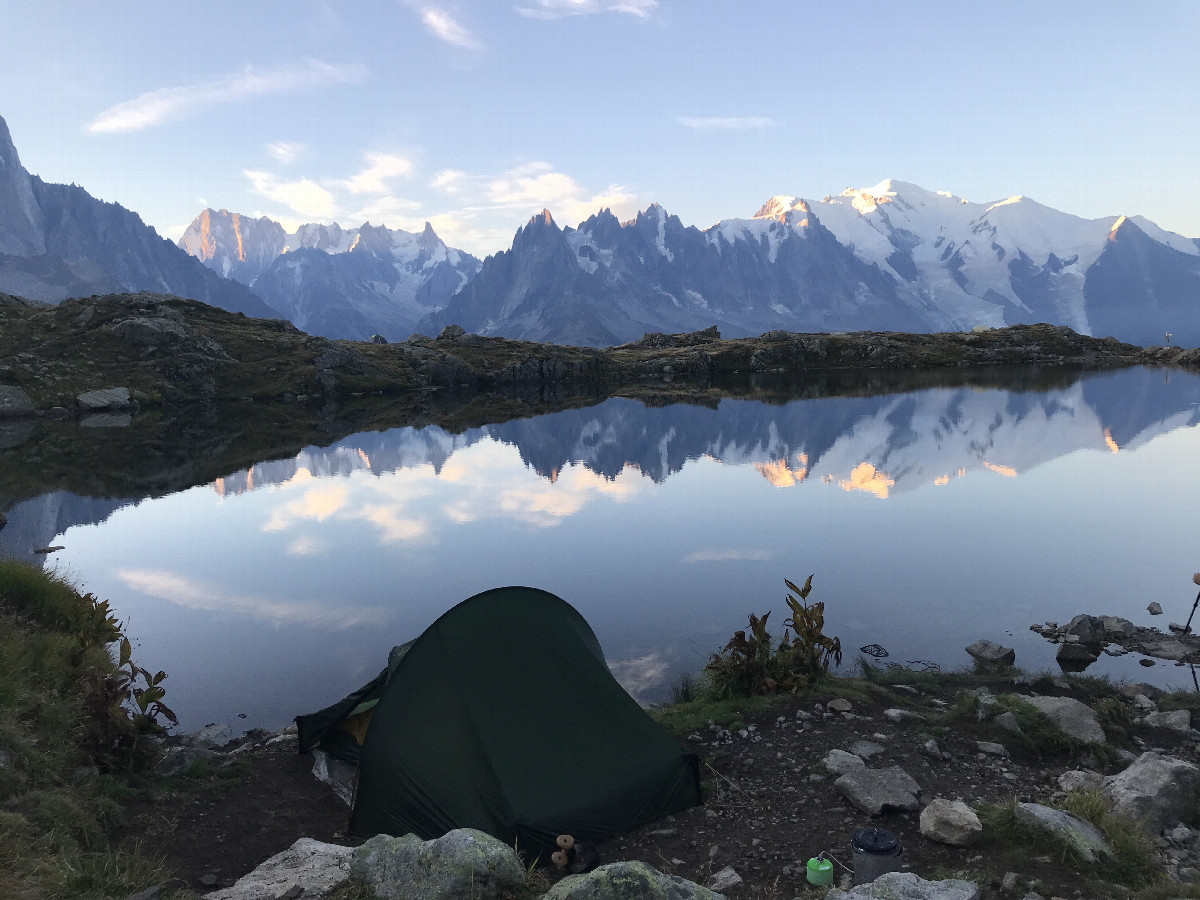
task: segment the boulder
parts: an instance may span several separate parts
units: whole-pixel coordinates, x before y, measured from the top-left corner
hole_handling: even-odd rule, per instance
[[[1060,697],[1028,697],[1023,699],[1043,713],[1064,733],[1081,741],[1092,743],[1104,743],[1106,738],[1094,711],[1081,702],[1072,698]]]
[[[884,747],[877,743],[870,741],[860,740],[855,742],[849,747],[849,752],[865,760],[871,758],[884,752]]]
[[[1149,712],[1144,718],[1144,724],[1152,726],[1166,728],[1185,733],[1189,732],[1191,728],[1191,713],[1185,709],[1178,710]]]
[[[603,865],[588,873],[568,876],[555,884],[540,900],[644,900],[723,900],[723,895],[679,877],[665,874],[643,862],[629,861]]]
[[[29,396],[19,387],[7,385],[0,385],[0,418],[21,417],[31,416],[35,414],[35,408]]]
[[[1105,779],[1103,794],[1112,802],[1114,810],[1136,820],[1143,821],[1145,829],[1152,834],[1180,822],[1191,824],[1195,821],[1200,803],[1200,768],[1189,762],[1152,751],[1143,754],[1122,772]]]
[[[921,813],[919,822],[920,832],[923,836],[936,842],[954,846],[968,846],[975,842],[982,832],[982,825],[976,813],[960,799],[952,801],[939,798],[932,801]]]
[[[233,733],[231,727],[225,723],[210,723],[187,737],[187,741],[192,747],[210,749],[219,749],[233,740]]]
[[[965,648],[966,652],[980,664],[995,666],[1012,666],[1015,661],[1015,650],[987,640],[979,640]]]
[[[1150,615],[1163,615],[1163,610],[1161,604],[1155,601],[1148,604],[1147,609]]]
[[[1094,646],[1102,643],[1104,636],[1104,630],[1100,617],[1082,614],[1074,617],[1063,630],[1064,634],[1077,636],[1081,643]]]
[[[85,411],[128,410],[137,408],[137,403],[131,399],[129,390],[125,387],[114,387],[84,392],[77,397],[77,403],[80,409]]]
[[[411,833],[397,838],[378,834],[354,850],[350,866],[351,873],[363,878],[374,888],[376,896],[390,900],[407,900],[414,897],[433,900],[499,900],[525,884],[525,870],[513,848],[493,837],[475,829],[455,829],[436,839],[423,841]]]
[[[352,848],[325,843],[302,837],[286,850],[268,859],[250,873],[239,879],[231,887],[206,894],[206,900],[277,900],[282,896],[302,897],[306,900],[319,900],[326,897],[349,877],[349,866]]]
[[[821,762],[831,774],[842,775],[852,770],[865,768],[866,764],[860,756],[838,749],[832,749]]]
[[[1085,667],[1098,659],[1098,653],[1093,651],[1089,646],[1081,643],[1064,643],[1059,646],[1056,655],[1056,661],[1063,667],[1069,670],[1076,668]]]
[[[887,872],[868,883],[855,886],[847,891],[833,888],[826,895],[825,900],[869,900],[876,897],[885,900],[980,900],[980,888],[973,882],[955,879],[936,881],[925,880],[910,872]]]
[[[1118,640],[1130,637],[1134,635],[1136,628],[1131,621],[1117,616],[1101,616],[1100,621],[1102,632],[1107,640]]]
[[[1014,713],[1010,711],[1006,711],[994,717],[994,723],[1005,730],[1015,734],[1021,734],[1022,730],[1018,721]]]
[[[888,810],[915,811],[920,808],[916,795],[920,793],[920,785],[898,765],[885,769],[859,769],[848,772],[837,779],[834,784],[835,788],[859,810],[869,815],[879,815]]]
[[[1033,803],[1018,803],[1015,812],[1017,821],[1051,836],[1066,846],[1085,862],[1093,863],[1113,856],[1113,849],[1094,825],[1060,810]]]

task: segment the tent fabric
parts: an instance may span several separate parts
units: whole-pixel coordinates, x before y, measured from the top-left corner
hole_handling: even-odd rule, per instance
[[[359,756],[359,777],[349,832],[361,836],[412,833],[429,840],[457,827],[473,827],[530,852],[550,851],[558,834],[571,833],[578,840],[599,840],[701,803],[698,759],[652,719],[612,676],[594,633],[576,609],[551,593],[527,587],[506,587],[481,593],[451,608],[410,645],[398,663],[340,703],[309,717],[300,727],[301,752],[329,738],[340,718],[375,700]]]

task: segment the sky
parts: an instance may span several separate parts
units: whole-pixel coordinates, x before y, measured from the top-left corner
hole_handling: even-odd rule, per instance
[[[303,222],[373,223],[413,231],[428,221],[448,244],[482,256],[510,247],[515,230],[545,206],[561,226],[573,226],[605,206],[624,220],[655,201],[688,225],[707,228],[721,219],[750,217],[774,194],[819,198],[895,178],[983,203],[1020,194],[1084,218],[1136,213],[1187,237],[1200,237],[1200,8],[1195,0],[942,2],[915,0],[404,0],[170,3],[0,0],[0,108],[25,168],[47,181],[80,184],[94,196],[133,209],[162,235],[175,240],[205,207],[276,219],[290,231]]]

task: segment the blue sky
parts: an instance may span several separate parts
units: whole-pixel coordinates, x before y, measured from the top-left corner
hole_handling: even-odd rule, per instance
[[[723,218],[749,217],[774,193],[819,198],[894,177],[982,202],[1020,194],[1083,217],[1141,213],[1168,230],[1200,237],[1200,3],[1184,2],[858,2],[854,0],[432,0],[417,2],[74,2],[0,0],[0,107],[26,168],[49,181],[79,183],[96,196],[132,208],[165,236],[175,238],[205,206],[278,219],[290,229],[306,221],[383,224],[414,230],[428,219],[447,242],[481,255],[509,247],[515,229],[545,205],[561,225],[574,225],[603,205],[625,218],[656,200],[685,223],[704,228]]]

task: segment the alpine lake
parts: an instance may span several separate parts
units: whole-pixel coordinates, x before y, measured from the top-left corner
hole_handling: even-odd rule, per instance
[[[462,429],[431,425],[363,431],[219,471],[189,462],[236,437],[222,420],[207,424],[203,443],[188,430],[147,432],[140,416],[95,424],[40,421],[0,436],[0,465],[20,484],[0,492],[0,552],[45,565],[112,604],[132,637],[139,666],[168,671],[167,698],[186,732],[212,722],[276,729],[341,697],[380,671],[392,646],[411,639],[457,602],[491,587],[521,584],[547,589],[573,604],[593,626],[615,676],[643,703],[664,701],[680,676],[697,672],[755,612],[781,637],[787,612],[784,580],[814,579],[810,601],[825,603],[826,633],[840,637],[847,671],[868,647],[883,665],[969,667],[965,646],[982,637],[1015,648],[1018,667],[1056,671],[1055,646],[1029,630],[1031,623],[1065,622],[1078,613],[1118,615],[1148,627],[1186,621],[1195,596],[1190,574],[1200,567],[1200,377],[1172,369],[1134,368],[1096,373],[1020,373],[987,385],[950,381],[877,393],[849,390],[653,407],[622,397]],[[1087,672],[1194,690],[1193,668],[1131,654],[1101,657]],[[528,697],[529,712],[569,694],[570,685],[546,684],[544,698]],[[173,468],[169,479],[147,474],[157,465]],[[79,452],[54,452],[74,441]]]

